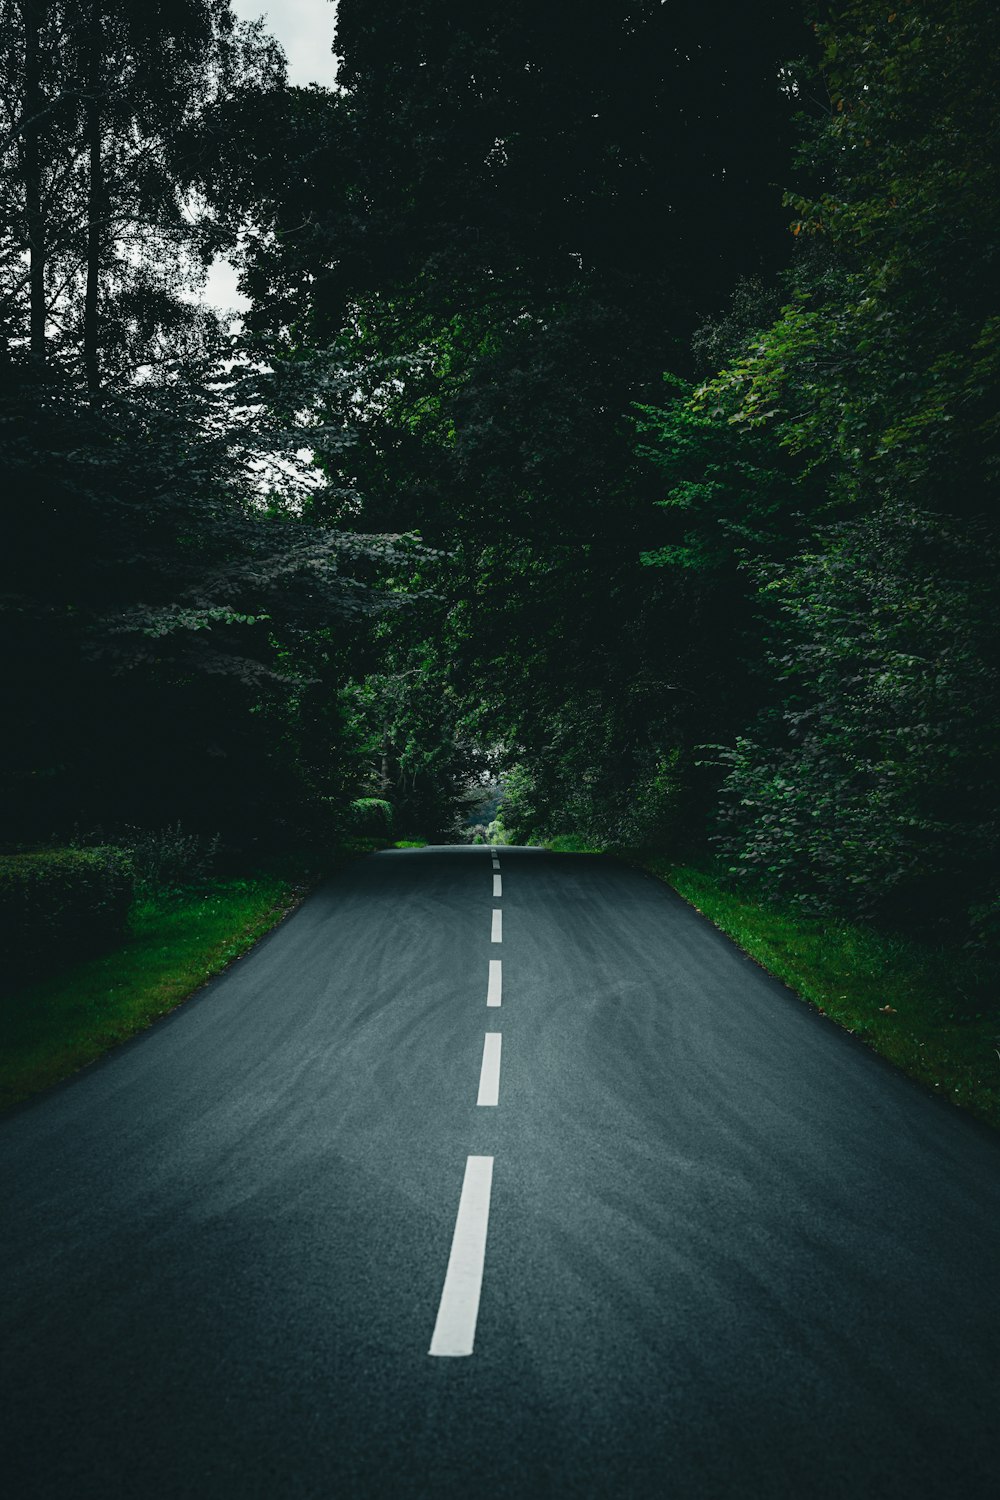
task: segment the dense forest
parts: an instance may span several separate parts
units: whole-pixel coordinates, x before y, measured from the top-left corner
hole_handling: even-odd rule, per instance
[[[1000,42],[993,0],[804,0],[460,5],[451,0],[339,0],[336,90],[290,87],[278,45],[215,0],[0,0],[0,483],[5,500],[0,664],[6,720],[0,763],[7,851],[115,839],[178,824],[245,859],[256,851],[334,843],[353,829],[454,840],[500,780],[498,839],[529,843],[572,832],[596,846],[682,850],[806,909],[989,943],[1000,913],[1000,662],[996,600],[998,562]],[[237,264],[251,307],[237,331],[198,299],[208,266],[222,254]]]

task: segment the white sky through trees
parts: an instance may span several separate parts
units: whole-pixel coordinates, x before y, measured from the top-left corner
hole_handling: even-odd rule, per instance
[[[232,0],[232,10],[242,20],[253,20],[263,17],[268,31],[278,40],[287,57],[289,83],[301,86],[314,82],[329,88],[335,80],[336,67],[332,49],[337,7],[336,0]],[[203,293],[204,301],[220,309],[245,310],[248,304],[237,292],[237,272],[228,262],[220,259],[211,267]]]
[[[334,82],[335,70],[332,46],[336,17],[336,0],[232,0],[232,10],[242,20],[252,20],[263,17],[268,31],[279,41],[287,57],[289,82],[295,85],[306,85],[313,82],[329,87]]]

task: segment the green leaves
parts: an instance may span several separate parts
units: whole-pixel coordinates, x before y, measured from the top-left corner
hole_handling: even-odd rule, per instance
[[[771,663],[782,693],[781,708],[759,719],[755,732],[721,755],[729,769],[723,787],[722,842],[730,860],[811,909],[876,913],[897,921],[940,916],[954,921],[989,882],[993,851],[1000,833],[1000,786],[993,749],[1000,738],[1000,687],[990,600],[1000,549],[986,527],[965,533],[903,504],[889,502],[871,516],[820,531],[812,548],[780,570],[771,570],[764,590],[778,627]]]
[[[1000,836],[998,629],[990,599],[1000,558],[996,521],[1000,355],[993,292],[998,257],[995,205],[1000,197],[1000,113],[987,83],[1000,65],[991,11],[983,0],[913,0],[889,24],[878,4],[854,0],[818,29],[824,53],[818,75],[800,70],[800,94],[827,92],[830,110],[800,121],[799,167],[807,185],[786,194],[796,250],[770,320],[755,318],[746,286],[698,344],[728,356],[702,385],[640,415],[640,451],[665,480],[661,506],[673,520],[674,536],[642,560],[675,576],[697,572],[716,609],[743,624],[740,640],[761,692],[760,711],[711,754],[724,769],[718,836],[731,865],[814,909],[964,924],[981,888],[996,888],[991,852]]]

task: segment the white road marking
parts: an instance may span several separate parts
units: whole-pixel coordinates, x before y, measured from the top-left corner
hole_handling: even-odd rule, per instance
[[[493,894],[494,898],[498,898],[502,896],[502,878],[500,874],[494,874],[493,879]]]
[[[490,1032],[485,1034],[478,1099],[477,1106],[497,1106],[499,1093],[501,1050],[502,1034],[498,1032]]]
[[[502,960],[492,958],[489,962],[489,973],[487,1003],[487,1007],[497,1007],[501,1006],[502,984]]]
[[[491,942],[496,943],[502,943],[502,909],[496,908],[492,910]]]
[[[498,859],[494,857],[492,861],[492,867],[494,871],[498,871],[500,868],[500,864]]]
[[[430,1356],[467,1356],[473,1353],[482,1283],[490,1206],[494,1157],[486,1156],[468,1156],[446,1275],[429,1352]]]

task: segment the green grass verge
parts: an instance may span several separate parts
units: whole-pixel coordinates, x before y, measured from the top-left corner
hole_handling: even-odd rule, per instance
[[[821,1011],[917,1080],[1000,1129],[1000,964],[964,950],[933,947],[854,923],[808,916],[747,890],[736,890],[719,876],[660,857],[618,852],[665,881],[765,968]]]
[[[203,887],[134,903],[126,941],[112,952],[82,962],[0,1000],[0,1107],[7,1107],[68,1076],[169,1011],[254,944],[298,903],[303,888],[276,876],[217,881]]]
[[[590,844],[579,835],[571,834],[557,836],[545,842],[544,847],[554,852],[563,853],[601,853],[606,852],[604,848]]]

